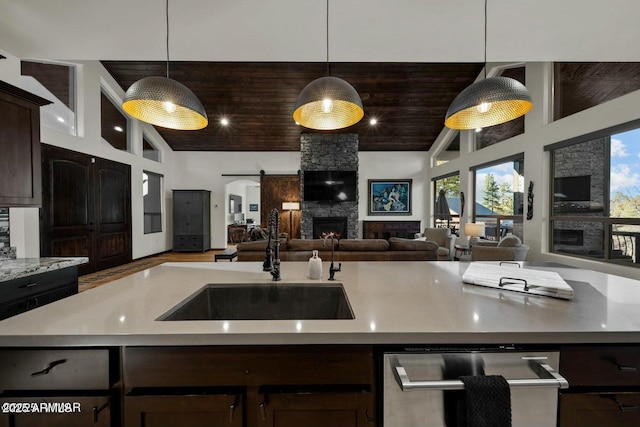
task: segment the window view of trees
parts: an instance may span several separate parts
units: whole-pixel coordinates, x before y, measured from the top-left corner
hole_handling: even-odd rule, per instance
[[[524,163],[523,159],[518,159],[475,170],[475,184],[476,188],[474,212],[474,222],[485,222],[486,239],[497,240],[508,234],[514,234],[522,238],[522,225],[524,190]]]
[[[496,214],[510,215],[514,215],[514,195],[511,184],[508,182],[497,183],[493,174],[490,173],[485,176],[484,186],[481,197],[482,197],[483,205]]]

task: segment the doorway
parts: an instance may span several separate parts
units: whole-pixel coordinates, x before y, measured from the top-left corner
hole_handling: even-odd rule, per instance
[[[249,179],[241,179],[230,182],[225,185],[226,204],[225,209],[225,224],[227,243],[236,244],[242,241],[248,240],[251,230],[255,227],[260,226],[260,213],[261,209],[260,194],[260,183]]]

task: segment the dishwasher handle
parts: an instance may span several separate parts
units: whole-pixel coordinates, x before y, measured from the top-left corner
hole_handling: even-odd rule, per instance
[[[539,378],[533,379],[508,379],[507,382],[510,387],[553,387],[561,389],[565,389],[569,387],[569,382],[550,366],[546,363],[542,363],[536,360],[528,360],[530,366]],[[432,380],[412,381],[409,377],[404,367],[395,358],[395,377],[402,391],[423,390],[429,389],[434,390],[464,390],[464,383],[460,380]]]

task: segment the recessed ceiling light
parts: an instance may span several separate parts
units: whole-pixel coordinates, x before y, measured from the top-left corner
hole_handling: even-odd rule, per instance
[[[372,125],[376,125],[377,123],[377,119],[373,118],[371,118],[369,122],[371,126]]]
[[[123,128],[119,126],[114,126],[114,130],[116,130],[118,132],[123,132]]]
[[[229,124],[229,120],[226,118],[222,118],[220,121],[220,122],[223,126],[227,126]]]

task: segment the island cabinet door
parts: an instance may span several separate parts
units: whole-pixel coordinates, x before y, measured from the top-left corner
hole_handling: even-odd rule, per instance
[[[327,427],[331,426],[350,427],[375,427],[373,394],[365,390],[339,391],[332,392],[314,391],[306,391],[298,392],[275,392],[259,393],[258,404],[258,426],[279,427]]]
[[[242,395],[210,395],[198,394],[194,390],[193,394],[130,396],[125,396],[124,406],[125,410],[124,417],[124,425],[128,427],[238,427],[244,426],[242,402]]]
[[[2,412],[0,416],[0,427],[107,427],[111,426],[111,417],[110,398],[106,396],[75,396],[53,397],[12,397],[8,398],[0,397],[2,404]]]
[[[640,426],[640,392],[624,392],[618,393],[604,392],[596,393],[586,393],[564,394],[560,397],[560,411],[559,427],[566,427],[635,427]]]

